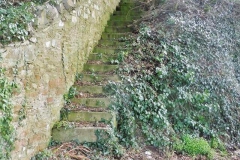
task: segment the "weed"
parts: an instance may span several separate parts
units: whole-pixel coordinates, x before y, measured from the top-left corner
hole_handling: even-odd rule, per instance
[[[69,128],[73,128],[74,127],[70,122],[62,120],[63,121],[60,121],[56,123],[55,124],[53,128],[59,129],[62,128],[68,129]]]
[[[66,94],[64,94],[64,99],[66,104],[69,104],[70,103],[70,99],[74,98],[77,93],[77,89],[75,87],[71,86],[68,93]]]
[[[75,76],[75,81],[81,81],[83,78],[83,74],[81,73],[77,73]]]

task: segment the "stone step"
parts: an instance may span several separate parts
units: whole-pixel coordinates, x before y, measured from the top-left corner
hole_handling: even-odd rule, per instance
[[[131,32],[134,30],[130,27],[122,27],[112,26],[108,26],[106,27],[105,28],[105,33],[120,33]]]
[[[109,48],[95,47],[93,51],[93,53],[104,54],[115,54],[121,50],[118,50]]]
[[[54,128],[52,131],[52,136],[53,140],[60,142],[67,142],[75,140],[81,143],[86,142],[96,142],[97,138],[96,133],[97,130],[104,130],[111,129],[108,127],[84,127],[66,128],[62,127],[60,128]]]
[[[105,50],[110,50],[110,51],[114,50],[116,52],[112,55],[116,54],[115,55],[121,52],[121,51],[125,51],[130,49],[130,47],[126,44],[122,43],[121,47],[120,45],[108,45],[99,43],[95,48],[97,48],[93,51],[99,51],[97,52],[101,51],[105,52]],[[101,55],[106,55],[106,56],[110,54],[103,54]]]
[[[110,129],[110,125],[105,124],[105,122],[100,122],[104,119],[111,122],[113,124],[113,128],[117,126],[116,118],[116,114],[105,111],[111,103],[111,98],[97,98],[100,97],[105,97],[106,90],[103,82],[112,81],[119,82],[120,80],[119,75],[112,74],[118,67],[118,65],[100,64],[91,64],[94,63],[108,63],[119,58],[120,52],[124,51],[128,51],[126,46],[129,42],[129,37],[132,33],[133,28],[127,27],[134,22],[132,20],[139,19],[142,12],[135,4],[138,3],[134,0],[121,0],[120,4],[116,10],[110,18],[111,18],[106,27],[101,39],[98,44],[95,48],[92,54],[89,55],[88,62],[84,65],[83,69],[83,73],[81,79],[78,79],[74,86],[78,92],[86,92],[92,95],[98,94],[100,96],[93,98],[75,98],[71,99],[71,103],[79,104],[83,106],[82,110],[69,110],[66,119],[68,124],[74,127],[65,126],[61,126],[53,128],[52,133],[52,139],[61,142],[68,142],[74,140],[76,140],[81,143],[84,142],[96,142],[97,138],[96,133],[97,130],[104,130],[106,131]],[[82,80],[82,83],[78,82]]]
[[[136,16],[143,15],[144,11],[135,9],[134,10],[130,10],[126,12],[122,11],[116,11],[112,14],[114,15],[116,15],[127,16],[125,15],[132,16]]]
[[[100,94],[104,93],[103,88],[102,86],[95,86],[97,85],[93,86],[81,86],[76,85],[72,86],[77,89],[76,90],[79,92],[86,93],[96,94]]]
[[[136,8],[135,8],[133,3],[121,3],[116,9],[116,11],[126,12],[131,10],[138,9]]]
[[[120,6],[125,5],[135,5],[137,3],[130,0],[121,0],[119,4]]]
[[[89,61],[101,61],[105,63],[111,62],[111,60],[116,59],[119,57],[115,54],[112,55],[110,54],[105,55],[107,54],[101,54],[93,53],[89,55],[88,60]]]
[[[98,43],[110,46],[116,46],[116,45],[120,46],[124,46],[129,43],[131,42],[128,40],[121,39],[119,40],[114,40],[106,39],[102,39],[98,41],[100,42]]]
[[[94,82],[109,81],[120,81],[120,79],[118,75],[103,75],[99,74],[95,75],[94,73],[94,75],[90,74],[83,74],[83,76],[81,80],[81,81],[86,82]]]
[[[68,112],[67,119],[70,122],[98,122],[104,120],[109,121],[113,121],[115,125],[116,117],[113,113],[107,112],[101,112],[85,111],[71,111],[71,110]]]
[[[135,16],[131,15],[126,14],[128,15],[116,15],[118,14],[114,15],[115,14],[111,15],[111,19],[113,20],[122,21],[131,21],[136,20],[141,18],[141,15],[133,15]]]
[[[106,108],[104,109],[108,108],[111,102],[112,101],[108,98],[74,98],[70,100],[72,101],[71,102],[78,104],[83,105],[87,107],[103,108]]]
[[[109,22],[108,20],[107,26],[129,26],[127,25],[132,24],[132,21],[128,21],[114,20],[110,20]]]
[[[107,54],[114,55],[115,54],[116,55],[122,52],[124,52],[128,51],[128,50],[127,46],[126,48],[118,48],[120,49],[113,48],[107,47],[109,48],[101,47],[97,47],[99,46],[95,47],[93,52],[95,53],[109,55]]]
[[[85,64],[83,70],[85,72],[100,72],[102,73],[114,71],[118,68],[118,65],[113,65],[97,64]]]
[[[106,32],[102,34],[101,39],[117,39],[125,37],[130,37],[128,36],[132,35],[132,32],[118,33],[106,33]]]

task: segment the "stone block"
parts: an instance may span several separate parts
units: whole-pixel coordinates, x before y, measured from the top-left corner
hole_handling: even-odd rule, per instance
[[[109,128],[93,127],[86,127],[82,128],[76,127],[78,128],[72,128],[64,129],[66,128],[53,129],[52,134],[52,138],[57,141],[64,142],[68,142],[74,140],[76,140],[80,142],[96,142],[97,138],[95,132],[98,130],[105,130]]]
[[[108,108],[111,102],[112,101],[108,98],[84,98],[78,99],[80,98],[75,98],[70,101],[73,103],[74,103],[82,105],[89,107],[102,108]]]
[[[66,10],[70,11],[73,10],[76,4],[76,0],[62,0],[62,2]]]
[[[85,92],[95,94],[99,94],[103,93],[103,87],[101,86],[76,86],[77,91],[80,92]]]
[[[83,111],[70,111],[68,114],[68,121],[73,122],[83,121],[86,122],[94,122],[103,120],[107,120],[111,121],[109,120],[115,119],[115,115],[111,114],[113,113],[107,112],[99,112]]]
[[[46,15],[48,20],[52,22],[53,20],[59,17],[59,13],[56,7],[53,6],[49,4],[46,4]]]
[[[55,6],[58,12],[61,14],[63,13],[65,8],[64,9],[64,4],[63,6],[62,0],[56,0],[56,5]]]
[[[83,79],[82,77],[81,81],[90,82],[94,82],[109,81],[120,81],[120,80],[118,75],[114,75],[108,76],[110,75],[103,75],[99,74],[96,76],[91,75],[93,74],[83,74]]]

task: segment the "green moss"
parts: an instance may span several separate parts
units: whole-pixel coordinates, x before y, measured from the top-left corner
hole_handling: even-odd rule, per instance
[[[183,135],[182,141],[178,140],[176,140],[174,145],[173,148],[178,152],[182,153],[186,153],[192,156],[203,155],[207,156],[210,159],[214,158],[213,157],[213,152],[214,152],[208,142],[203,138],[194,138],[189,135],[185,135],[184,137]]]
[[[219,139],[215,138],[212,138],[210,144],[212,148],[217,149],[221,151],[226,151],[226,148],[224,144],[223,145],[223,141],[222,143]]]

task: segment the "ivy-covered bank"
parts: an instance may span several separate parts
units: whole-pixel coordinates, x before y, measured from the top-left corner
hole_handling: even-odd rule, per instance
[[[143,146],[149,145],[154,146],[162,150],[174,150],[178,153],[187,153],[193,156],[204,155],[211,159],[218,153],[222,156],[226,154],[226,150],[237,150],[240,146],[240,88],[239,77],[240,25],[239,12],[240,4],[236,1],[205,1],[205,2],[190,0],[184,2],[169,0],[155,9],[143,22],[141,27],[136,29],[140,32],[128,43],[133,49],[126,54],[125,62],[119,72],[124,82],[120,84],[116,83],[109,84],[112,91],[110,95],[115,94],[116,103],[111,107],[117,112],[118,122],[116,134],[121,144],[126,147]]]

